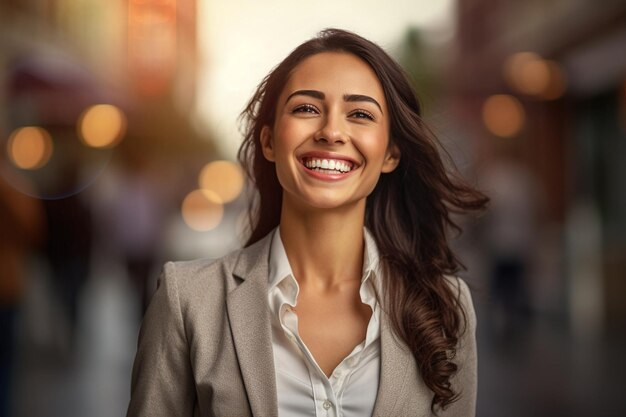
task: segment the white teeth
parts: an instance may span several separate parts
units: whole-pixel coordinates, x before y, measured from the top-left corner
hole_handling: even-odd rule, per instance
[[[337,171],[345,173],[351,171],[352,168],[351,165],[346,162],[340,160],[328,159],[314,159],[308,159],[303,162],[305,166],[311,169],[320,169]]]

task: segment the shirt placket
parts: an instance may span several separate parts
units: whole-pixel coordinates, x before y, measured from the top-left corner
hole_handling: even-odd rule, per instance
[[[300,337],[298,331],[298,323],[297,316],[293,311],[292,306],[284,305],[283,307],[282,322],[283,328],[289,340],[297,346],[298,350],[303,356],[308,370],[311,383],[313,389],[316,417],[338,417],[337,408],[338,404],[336,394],[330,381],[323,372]]]
[[[337,399],[330,383],[326,376],[317,374],[317,377],[313,378],[314,382],[314,391],[317,417],[337,417]],[[314,368],[309,370],[313,372],[317,372]],[[314,366],[308,365],[312,368]]]

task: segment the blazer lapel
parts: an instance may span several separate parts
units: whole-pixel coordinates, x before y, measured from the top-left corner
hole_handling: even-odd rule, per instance
[[[421,379],[413,355],[407,346],[395,334],[386,313],[381,312],[380,339],[381,358],[380,365],[380,379],[373,416],[388,416],[414,414],[425,415],[429,413],[432,394]]]
[[[373,414],[375,416],[391,416],[395,405],[400,397],[402,389],[405,385],[405,380],[409,369],[411,365],[410,361],[412,357],[408,349],[396,341],[387,315],[381,311],[381,365],[379,386]]]
[[[227,297],[227,306],[233,337],[241,372],[252,412],[253,416],[274,416],[278,415],[276,387],[274,370],[273,351],[271,343],[271,326],[269,312],[267,305],[268,277],[268,261],[271,238],[271,232],[266,238],[243,250],[232,273],[242,281]]]

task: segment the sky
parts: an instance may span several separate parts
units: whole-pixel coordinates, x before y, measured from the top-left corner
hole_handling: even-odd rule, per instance
[[[353,31],[375,42],[391,53],[409,27],[418,27],[434,33],[449,34],[453,27],[454,9],[453,0],[319,0],[311,2],[276,0],[206,0],[198,2],[198,24],[199,58],[198,86],[195,119],[201,129],[214,135],[222,157],[233,160],[241,140],[237,122],[237,118],[263,77],[298,45],[312,37],[323,28],[335,27]]]

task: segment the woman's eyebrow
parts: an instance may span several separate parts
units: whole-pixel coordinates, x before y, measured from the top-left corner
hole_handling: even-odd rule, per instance
[[[289,95],[286,100],[285,103],[289,102],[290,99],[295,96],[300,95],[308,96],[317,99],[322,100],[325,98],[325,94],[323,92],[315,90],[297,90]]]
[[[363,101],[370,102],[376,105],[383,114],[382,108],[378,102],[373,98],[369,96],[357,94],[347,94],[343,96],[345,102],[356,102]]]

